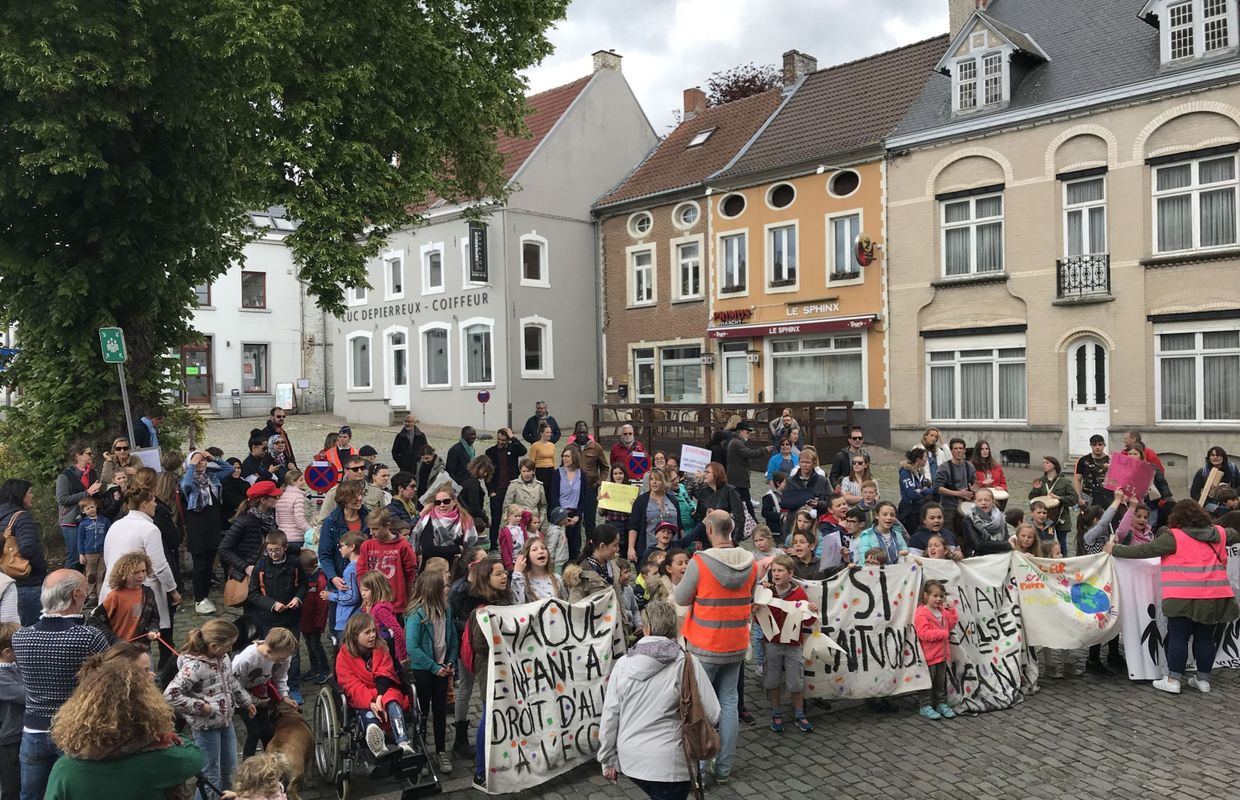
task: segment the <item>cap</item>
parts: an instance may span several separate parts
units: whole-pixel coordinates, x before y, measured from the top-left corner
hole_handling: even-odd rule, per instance
[[[283,493],[273,481],[262,480],[257,482],[248,489],[246,495],[248,499],[257,499],[263,497],[278,497]]]
[[[668,521],[663,521],[658,524],[655,529],[656,535],[660,530],[669,529],[675,533],[679,533],[679,528],[675,523]]]
[[[746,420],[741,420],[735,427],[735,431],[752,431],[753,427],[751,423]]]
[[[1097,444],[1105,444],[1106,440],[1104,436],[1097,434],[1091,436],[1089,441],[1090,445]]]
[[[364,457],[369,456],[377,456],[378,454],[377,450],[373,446],[367,445],[363,445],[359,450],[359,455]]]
[[[352,435],[352,431],[350,425],[345,425],[340,428],[339,433],[344,434]]]
[[[549,513],[548,518],[551,524],[559,524],[569,517],[577,513],[573,508],[555,507]]]

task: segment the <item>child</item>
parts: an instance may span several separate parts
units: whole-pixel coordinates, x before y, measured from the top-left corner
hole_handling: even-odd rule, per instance
[[[453,769],[451,756],[446,749],[446,714],[448,689],[452,681],[460,637],[454,636],[455,626],[448,600],[449,585],[444,573],[437,571],[425,571],[413,585],[407,613],[408,625],[406,645],[422,719],[426,719],[428,708],[432,712],[435,747],[440,770],[449,774]],[[532,540],[531,544],[541,544],[540,540]]]
[[[360,549],[365,540],[364,536],[355,532],[350,532],[341,537],[338,548],[341,556],[349,562],[341,576],[347,585],[345,589],[337,591],[328,591],[327,599],[335,604],[336,610],[333,630],[336,647],[343,647],[343,632],[349,618],[360,609],[361,599],[357,575],[357,561],[360,556]]]
[[[637,599],[641,608],[653,600],[666,598],[661,596],[663,589],[660,573],[660,568],[666,557],[667,553],[661,550],[651,549],[644,558],[636,584],[638,588]]]
[[[599,515],[606,522],[626,530],[630,514],[626,511],[619,511],[607,509],[599,509]],[[609,482],[625,485],[630,483],[626,470],[622,465],[616,464],[611,466]]]
[[[1216,496],[1216,504],[1210,513],[1213,517],[1217,519],[1230,512],[1240,508],[1240,496],[1235,489],[1229,486],[1223,486],[1218,489]]]
[[[1009,540],[1013,551],[1039,558],[1056,558],[1058,551],[1058,541],[1044,542],[1038,535],[1036,527],[1031,522],[1025,522],[1017,525],[1014,534]]]
[[[873,547],[866,551],[864,555],[864,565],[867,567],[882,567],[888,563],[887,556],[887,551],[880,547]]]
[[[950,632],[957,623],[958,617],[954,604],[946,604],[946,588],[941,580],[929,580],[924,583],[915,617],[915,628],[930,675],[931,685],[929,693],[922,695],[919,715],[930,720],[950,719],[956,716],[946,703],[946,669]]]
[[[361,610],[372,618],[379,631],[380,638],[388,643],[393,649],[394,660],[402,664],[409,661],[405,643],[405,633],[397,616],[392,600],[393,595],[390,583],[380,572],[368,572],[359,579],[359,590],[361,598]]]
[[[1150,508],[1134,496],[1128,500],[1129,507],[1116,530],[1116,538],[1118,543],[1135,545],[1149,543],[1153,538],[1154,532],[1150,524]]]
[[[77,542],[80,564],[84,565],[84,571],[88,582],[89,592],[87,605],[94,605],[106,571],[103,559],[103,546],[110,522],[107,518],[98,516],[98,504],[94,497],[87,497],[79,501],[79,510],[83,516],[77,527]]]
[[[868,527],[866,523],[866,513],[858,509],[850,509],[844,516],[841,522],[841,546],[849,550],[848,554],[845,558],[846,563],[852,560],[852,545]],[[877,517],[877,508],[873,516]]]
[[[482,602],[473,585],[477,577],[475,565],[488,559],[488,552],[477,546],[468,546],[451,567],[448,600],[455,629],[452,634],[457,642],[461,642],[468,623],[477,605]],[[475,754],[475,748],[468,731],[468,715],[475,677],[458,650],[458,661],[455,671],[459,684],[454,703],[454,738],[453,751],[459,758],[472,759]],[[426,572],[430,570],[430,559]]]
[[[951,560],[951,554],[946,541],[944,537],[938,534],[933,534],[928,538],[923,555],[924,558],[933,559],[940,559]]]
[[[275,517],[277,527],[285,533],[290,551],[295,557],[302,548],[306,531],[314,525],[313,512],[308,512],[312,505],[306,503],[306,491],[308,487],[302,472],[295,468],[289,468],[284,476],[283,491],[276,504]]]
[[[687,551],[675,547],[667,553],[659,569],[663,585],[669,598],[672,594],[672,590],[681,582],[689,564],[689,557]]]
[[[379,509],[370,513],[366,520],[372,538],[365,540],[361,546],[357,567],[359,580],[372,571],[376,571],[388,578],[393,594],[392,601],[394,608],[403,609],[407,605],[408,591],[416,576],[417,559],[412,547],[408,541],[400,538],[393,532],[391,515],[386,509]]]
[[[414,752],[405,729],[405,712],[410,708],[410,700],[401,689],[397,671],[387,647],[381,643],[375,620],[367,612],[350,617],[344,631],[343,646],[337,654],[336,669],[337,679],[350,707],[359,712],[366,726],[365,740],[373,755],[379,757],[388,753],[383,724],[390,728],[396,746],[408,753]],[[378,573],[369,573],[367,577],[383,579]],[[402,635],[401,650],[405,648]]]
[[[780,502],[788,475],[781,471],[777,471],[772,475],[770,483],[771,487],[762,498],[761,509],[761,516],[770,530],[783,530],[785,523],[785,514],[780,507]]]
[[[1045,541],[1057,538],[1055,525],[1049,518],[1049,510],[1042,500],[1033,500],[1030,504],[1030,517],[1039,538]]]
[[[926,543],[932,535],[938,535],[943,538],[952,554],[953,558],[962,557],[958,541],[953,532],[945,527],[945,510],[940,504],[932,502],[923,503],[921,511],[921,526],[907,541],[909,554],[913,556],[923,556],[925,549]]]
[[[839,495],[835,495],[829,501],[828,511],[817,518],[817,528],[819,540],[833,532],[842,532],[844,519],[850,509],[846,499]]]
[[[214,785],[222,789],[230,788],[237,757],[236,741],[232,723],[233,716],[239,708],[244,708],[248,717],[256,715],[256,707],[250,695],[241,686],[232,669],[229,654],[238,637],[238,630],[232,623],[221,619],[211,619],[200,628],[191,631],[177,662],[177,672],[163,693],[171,707],[187,719],[191,727],[195,743],[202,752],[204,761],[203,773]]]
[[[621,592],[621,606],[630,626],[630,630],[641,632],[640,612],[632,583],[633,566],[627,559],[616,558],[616,567],[619,571],[619,585]]]
[[[281,530],[272,530],[265,535],[265,552],[254,567],[250,577],[250,590],[246,605],[249,612],[257,625],[257,634],[264,637],[272,628],[280,627],[299,632],[302,607],[307,588],[306,580],[301,571],[300,563],[288,557],[287,537]]]
[[[277,753],[264,754],[246,758],[236,770],[233,783],[234,800],[284,800],[287,796],[285,792],[285,762],[283,756]]]
[[[793,533],[790,552],[793,565],[793,575],[800,580],[825,580],[827,576],[819,569],[820,559],[815,553],[817,544],[816,535],[812,530],[798,530]]]
[[[153,589],[144,584],[152,568],[150,559],[144,552],[136,551],[121,556],[114,564],[109,579],[109,593],[102,604],[98,606],[92,614],[88,624],[101,630],[113,645],[118,641],[128,642],[143,637],[152,640],[159,636],[159,614]]]
[[[814,729],[804,712],[803,694],[804,674],[803,641],[812,631],[812,618],[806,616],[797,634],[786,638],[779,632],[772,638],[763,633],[766,665],[762,673],[764,687],[768,692],[772,706],[771,730],[778,733],[783,732],[782,691],[785,687],[792,697],[795,725],[806,734]],[[791,602],[810,602],[805,589],[793,581],[794,563],[789,556],[781,554],[775,557],[768,572],[767,584],[776,598]],[[770,612],[777,631],[781,632],[787,612],[771,607]],[[755,628],[761,630],[761,625],[754,624]]]
[[[0,623],[0,798],[17,798],[20,790],[20,775],[19,752],[23,726],[26,692],[22,674],[17,666],[12,644],[13,633],[19,629],[18,623]]]
[[[436,556],[427,560],[423,566],[423,574],[432,571],[438,571],[444,574],[446,579],[450,574],[450,566],[448,561],[441,557]],[[481,551],[481,548],[471,547],[462,557],[468,556],[469,550],[474,550]]]
[[[500,558],[506,569],[511,572],[514,566],[515,554],[520,552],[524,545],[529,522],[532,518],[531,512],[522,506],[515,504],[507,506],[506,516],[507,524],[500,529],[498,536]]]
[[[855,505],[852,510],[860,510],[864,515],[864,527],[869,527],[873,525],[875,512],[879,499],[879,491],[877,482],[869,480],[861,482],[860,491],[862,500]]]
[[[550,552],[545,541],[536,537],[527,541],[515,561],[511,579],[511,590],[514,604],[519,604],[553,598],[562,598],[564,594],[560,579],[550,568]]]
[[[553,569],[557,574],[561,574],[564,567],[569,562],[569,552],[567,534],[567,528],[577,525],[580,520],[580,516],[575,510],[556,507],[549,514],[550,525],[546,535],[546,543],[548,548]]]
[[[776,547],[774,537],[771,528],[764,524],[761,524],[755,527],[752,538],[754,547],[754,556],[759,559],[772,557],[783,553],[782,549]]]
[[[289,672],[293,656],[298,646],[297,638],[285,628],[273,628],[263,640],[253,642],[237,655],[232,665],[233,671],[242,687],[255,699],[255,704],[262,707],[254,717],[244,719],[248,733],[243,748],[243,756],[247,758],[255,753],[260,740],[265,748],[274,733],[274,703],[281,699],[296,707],[297,701],[289,697]]]
[[[1023,510],[1018,508],[1009,509],[1004,512],[1006,524],[1014,530],[1018,526],[1025,522],[1025,515]]]
[[[655,543],[652,549],[656,549],[666,552],[674,547],[673,542],[679,537],[680,529],[675,523],[667,521],[663,521],[656,526],[655,535]]]
[[[311,547],[300,550],[298,558],[307,582],[307,588],[300,625],[300,631],[310,657],[310,670],[309,679],[320,685],[325,684],[329,678],[330,667],[322,641],[322,634],[326,628],[328,607],[326,578],[319,566],[317,553]]]
[[[463,636],[461,659],[471,678],[469,684],[471,692],[475,683],[483,687],[487,687],[487,670],[489,666],[491,640],[490,625],[485,630],[479,620],[478,612],[490,605],[510,605],[509,577],[501,562],[493,556],[479,560],[472,568],[472,592],[475,597],[475,606],[467,622],[467,641]],[[486,744],[486,725],[487,711],[483,694],[483,705],[475,735],[474,748],[474,783],[478,786],[485,786]],[[462,681],[463,690],[458,695],[458,721],[461,717],[459,712],[465,681]],[[619,538],[617,534],[615,540],[618,549]]]

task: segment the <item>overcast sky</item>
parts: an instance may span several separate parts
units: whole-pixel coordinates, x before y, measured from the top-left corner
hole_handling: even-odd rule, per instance
[[[572,81],[592,70],[592,51],[612,48],[623,57],[623,71],[658,133],[662,134],[674,124],[672,111],[681,107],[683,88],[704,84],[710,73],[746,63],[781,65],[783,52],[794,48],[817,58],[820,69],[947,32],[947,0],[572,0],[566,19],[548,34],[557,51],[528,74],[532,93]]]

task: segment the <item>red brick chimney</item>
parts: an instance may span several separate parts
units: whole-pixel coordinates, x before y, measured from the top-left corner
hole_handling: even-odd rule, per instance
[[[684,90],[683,95],[683,120],[688,120],[705,111],[707,107],[707,98],[705,93],[699,87],[691,87]]]
[[[817,70],[817,61],[814,57],[796,50],[791,50],[783,53],[782,80],[784,87],[790,87],[802,78]]]

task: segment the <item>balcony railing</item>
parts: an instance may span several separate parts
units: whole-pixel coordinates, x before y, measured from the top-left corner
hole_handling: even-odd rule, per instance
[[[1069,257],[1057,260],[1057,298],[1062,299],[1111,295],[1110,280],[1109,254],[1103,253]]]

